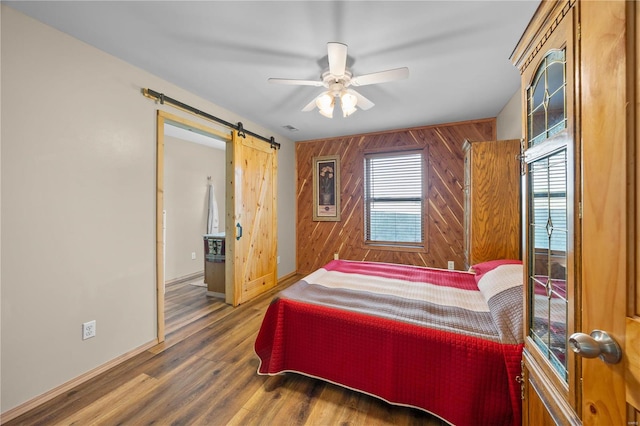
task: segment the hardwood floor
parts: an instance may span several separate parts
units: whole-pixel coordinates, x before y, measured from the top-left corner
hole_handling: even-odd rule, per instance
[[[315,379],[291,373],[270,377],[257,375],[258,359],[254,352],[253,345],[265,311],[274,293],[300,278],[291,277],[269,293],[236,308],[231,307],[219,299],[205,296],[206,288],[183,283],[168,285],[166,296],[166,341],[117,366],[11,421],[7,425],[279,425],[447,425],[443,421],[419,410],[389,405],[375,398]]]

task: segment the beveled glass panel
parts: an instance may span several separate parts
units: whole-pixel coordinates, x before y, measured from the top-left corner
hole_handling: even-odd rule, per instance
[[[565,97],[566,77],[565,50],[554,50],[547,54],[537,69],[531,85],[527,92],[527,108],[528,146],[531,147],[542,142],[566,128],[566,101]]]
[[[548,346],[548,342],[549,324],[548,320],[549,316],[549,305],[547,302],[548,297],[547,294],[546,283],[547,277],[543,275],[538,275],[532,280],[533,284],[533,295],[532,299],[533,303],[533,316],[534,320],[532,326],[532,332],[543,342]]]
[[[551,128],[564,121],[565,117],[564,90],[560,90],[552,95],[549,99],[547,110],[548,121],[546,127]]]
[[[545,85],[544,74],[541,74],[539,80],[536,81],[533,86],[532,94],[531,109],[535,109],[542,105],[544,100],[545,94]]]
[[[549,326],[550,335],[549,346],[551,352],[550,357],[551,362],[559,373],[567,375],[566,352],[567,346],[566,342],[567,336],[566,328],[567,320],[567,300],[562,295],[555,291],[558,285],[552,285],[552,293],[549,302],[549,313],[550,317]]]
[[[549,275],[555,284],[562,285],[563,291],[558,288],[558,292],[565,294],[562,296],[566,298],[566,285],[557,281],[562,281],[566,280],[566,252],[560,252],[553,250],[550,257],[550,262]]]
[[[528,290],[530,301],[529,334],[557,372],[566,380],[568,376],[566,359],[568,310],[566,283],[566,256],[568,244],[567,213],[567,166],[566,149],[550,156],[541,158],[529,164],[528,174],[530,231],[528,240],[529,266]]]
[[[565,78],[564,73],[564,61],[558,61],[556,62],[550,62],[548,66],[546,71],[547,75],[547,89],[549,93],[553,93],[564,86],[564,82]]]
[[[546,133],[546,138],[550,138],[556,134],[560,132],[566,128],[566,120],[564,120],[560,122],[555,126],[549,129]]]
[[[536,252],[532,257],[532,266],[531,270],[534,276],[543,276],[548,274],[548,254],[546,250],[542,250],[544,251]]]
[[[533,136],[545,135],[547,127],[546,111],[544,107],[542,106],[535,110],[531,116],[532,118],[532,127],[531,131]]]

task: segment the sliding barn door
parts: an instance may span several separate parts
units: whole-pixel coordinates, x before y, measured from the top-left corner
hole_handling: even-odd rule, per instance
[[[232,207],[227,209],[226,233],[227,237],[227,260],[231,257],[232,262],[227,261],[226,302],[235,306],[251,299],[274,287],[277,282],[277,223],[276,218],[277,152],[270,144],[248,135],[242,136],[233,131],[232,149],[227,150],[228,163],[232,166],[227,168],[229,189],[227,205]]]

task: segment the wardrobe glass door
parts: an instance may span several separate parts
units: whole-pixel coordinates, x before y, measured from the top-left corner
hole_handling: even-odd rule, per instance
[[[568,231],[567,224],[567,151],[565,149],[547,156],[542,157],[530,163],[528,176],[529,236],[528,242],[529,266],[528,286],[529,298],[529,335],[556,372],[564,381],[568,380],[566,351],[568,314],[568,308],[566,278]]]

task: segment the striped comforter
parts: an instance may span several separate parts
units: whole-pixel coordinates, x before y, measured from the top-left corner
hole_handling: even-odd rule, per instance
[[[319,378],[381,398],[391,403],[411,406],[428,411],[453,424],[516,425],[520,423],[520,389],[515,379],[519,375],[522,346],[522,267],[519,261],[495,261],[473,266],[474,272],[451,271],[403,265],[335,260],[279,293],[268,308],[255,344],[256,353],[260,359],[259,374],[276,374],[288,371]]]

